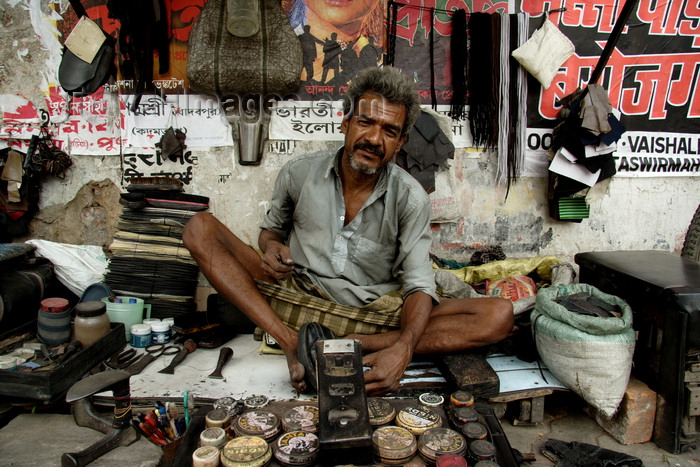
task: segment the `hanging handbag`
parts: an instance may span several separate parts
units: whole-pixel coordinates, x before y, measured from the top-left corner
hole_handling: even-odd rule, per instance
[[[232,93],[283,94],[296,91],[299,86],[303,60],[301,45],[285,14],[277,0],[260,0],[260,31],[249,37],[238,37],[229,33],[226,27],[227,11],[225,0],[209,0],[195,22],[190,33],[187,69],[187,76],[190,88],[195,92],[223,94]]]
[[[93,58],[89,62],[79,57],[67,47],[64,47],[62,58],[58,71],[58,79],[61,86],[68,94],[72,95],[76,94],[89,95],[93,93],[106,82],[114,68],[113,65],[115,53],[114,40],[111,36],[101,31],[105,38]],[[70,0],[71,5],[80,19],[87,16],[86,11],[79,0]]]

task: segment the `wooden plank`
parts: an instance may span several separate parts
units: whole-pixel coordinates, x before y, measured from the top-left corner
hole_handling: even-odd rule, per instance
[[[500,383],[498,375],[488,363],[483,355],[476,353],[463,352],[444,356],[442,358],[441,364],[444,376],[453,381],[459,389],[471,392],[475,397],[488,398],[498,395],[500,387]]]

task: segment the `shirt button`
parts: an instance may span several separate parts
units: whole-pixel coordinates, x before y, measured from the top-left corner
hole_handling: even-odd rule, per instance
[[[346,216],[340,216],[340,220],[343,221],[344,221],[345,217]]]

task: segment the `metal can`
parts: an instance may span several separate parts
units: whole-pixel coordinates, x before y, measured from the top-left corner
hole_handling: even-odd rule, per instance
[[[465,407],[458,407],[453,409],[453,413],[455,417],[457,422],[461,424],[478,421],[478,412],[472,407]]]
[[[219,427],[225,429],[230,425],[230,416],[227,411],[220,409],[215,409],[207,413],[205,419],[205,423],[207,428]]]
[[[488,435],[488,430],[486,426],[481,423],[477,422],[469,422],[462,425],[461,431],[468,441],[482,439],[486,439]]]
[[[272,451],[265,440],[256,436],[240,436],[227,442],[221,452],[221,464],[225,467],[260,467],[267,466],[270,462],[272,458]]]
[[[373,452],[378,462],[388,465],[404,465],[413,457],[417,449],[417,443],[415,437],[408,429],[396,426],[387,425],[377,428],[372,435],[372,440]]]
[[[460,407],[464,406],[469,407],[473,406],[474,402],[474,396],[470,392],[463,390],[453,392],[450,396],[450,405],[453,407]]]
[[[438,427],[427,430],[419,436],[418,445],[418,450],[423,460],[430,464],[434,464],[439,456],[449,454],[454,454],[458,456],[463,456],[467,450],[467,442],[461,434],[450,428],[442,427]]]
[[[469,455],[470,459],[474,462],[485,460],[494,460],[496,453],[496,449],[494,445],[489,441],[485,440],[475,440],[470,443],[469,448]]]
[[[420,435],[426,430],[440,426],[442,422],[440,415],[431,408],[423,406],[407,406],[400,410],[396,417],[396,424],[401,427],[408,429],[413,435]]]
[[[204,430],[200,435],[200,446],[213,446],[217,448],[217,449],[223,447],[227,440],[225,430],[221,427],[212,427]]]
[[[381,398],[368,398],[367,401],[370,425],[375,426],[380,426],[388,424],[396,417],[396,409],[387,401]]]
[[[444,397],[438,394],[432,393],[424,393],[419,396],[419,402],[424,405],[430,407],[437,407],[441,406],[444,402]]]
[[[209,445],[200,447],[193,452],[192,459],[192,467],[218,467],[220,462],[220,453],[219,449],[214,446]]]
[[[320,448],[320,442],[317,436],[313,433],[301,431],[293,431],[283,434],[277,439],[273,446],[273,454],[278,461],[284,465],[289,466],[308,466],[314,464]]]
[[[316,433],[318,429],[319,419],[319,411],[318,407],[311,405],[300,405],[292,408],[284,415],[281,422],[283,431],[287,432],[302,431],[312,433]]]
[[[274,438],[280,431],[280,422],[278,417],[271,412],[258,410],[253,410],[240,415],[233,426],[234,432],[237,436],[256,436],[268,441]]]

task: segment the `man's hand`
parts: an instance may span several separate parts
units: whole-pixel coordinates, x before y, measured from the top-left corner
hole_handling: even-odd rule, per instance
[[[265,252],[263,259],[262,266],[266,273],[278,280],[281,280],[288,276],[294,269],[294,262],[290,253],[289,247],[282,243],[272,239],[270,239],[265,242]]]
[[[401,379],[405,370],[412,358],[412,350],[410,346],[399,341],[390,347],[367,355],[363,359],[363,365],[371,368],[365,372],[364,377],[367,395],[376,396],[397,390]]]

